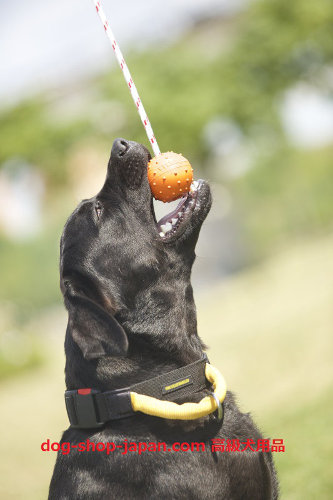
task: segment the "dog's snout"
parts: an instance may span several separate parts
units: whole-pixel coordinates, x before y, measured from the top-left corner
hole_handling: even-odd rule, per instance
[[[111,154],[121,157],[125,155],[125,154],[129,148],[129,142],[122,138],[119,138],[114,141]]]
[[[107,178],[105,184],[105,189],[109,191],[110,187],[114,190],[121,189],[125,186],[132,189],[136,189],[142,187],[142,192],[145,192],[144,196],[148,195],[150,202],[151,194],[147,178],[147,165],[150,158],[149,151],[141,144],[134,141],[126,140],[122,138],[116,138],[112,144],[111,155],[108,164]],[[145,175],[145,183],[143,180]]]

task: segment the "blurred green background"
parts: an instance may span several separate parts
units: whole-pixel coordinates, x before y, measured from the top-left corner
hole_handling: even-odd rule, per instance
[[[197,179],[201,176],[211,181],[215,202],[201,234],[193,277],[201,338],[209,345],[209,357],[223,371],[230,389],[236,392],[241,409],[251,412],[266,436],[284,439],[287,452],[275,455],[283,500],[328,499],[333,497],[332,460],[332,423],[333,183],[333,11],[331,1],[274,0],[245,3],[233,12],[205,11],[169,43],[157,43],[140,50],[128,49],[125,55],[162,151],[173,149],[190,159]],[[147,144],[147,139],[120,72],[113,64],[112,69],[70,83],[49,87],[14,103],[3,102],[0,113],[0,401],[2,418],[0,498],[9,499],[45,499],[56,455],[40,452],[40,444],[47,438],[58,440],[67,423],[63,401],[64,379],[63,343],[67,319],[58,285],[58,249],[63,223],[81,198],[93,196],[102,185],[113,139],[120,136]]]

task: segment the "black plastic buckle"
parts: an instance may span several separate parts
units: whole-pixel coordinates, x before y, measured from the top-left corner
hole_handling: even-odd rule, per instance
[[[94,399],[94,394],[101,392],[94,389],[80,389],[76,390],[65,391],[65,400],[67,412],[71,426],[74,428],[94,428],[103,426],[105,422],[100,422],[99,419],[97,410]]]

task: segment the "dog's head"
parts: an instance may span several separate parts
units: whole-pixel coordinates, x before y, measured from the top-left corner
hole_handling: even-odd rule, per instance
[[[60,278],[62,290],[69,313],[69,326],[74,340],[79,346],[85,358],[91,359],[105,355],[124,355],[128,348],[128,334],[146,336],[150,334],[161,334],[168,329],[176,330],[176,326],[191,333],[196,329],[196,321],[189,318],[195,314],[190,277],[191,269],[195,256],[195,248],[201,225],[208,213],[211,205],[211,196],[209,186],[205,181],[198,181],[197,189],[181,200],[177,209],[157,223],[154,211],[153,200],[147,177],[147,164],[151,156],[145,147],[135,142],[118,139],[113,143],[105,184],[99,193],[91,199],[82,201],[67,221],[61,240]]]

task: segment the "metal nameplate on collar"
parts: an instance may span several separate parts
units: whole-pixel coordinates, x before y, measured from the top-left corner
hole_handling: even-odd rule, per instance
[[[93,396],[101,391],[96,390],[87,388],[87,389],[70,390],[65,392],[65,400],[66,408],[70,423],[72,428],[94,428],[103,426],[105,422],[101,422],[97,413],[97,408]]]

